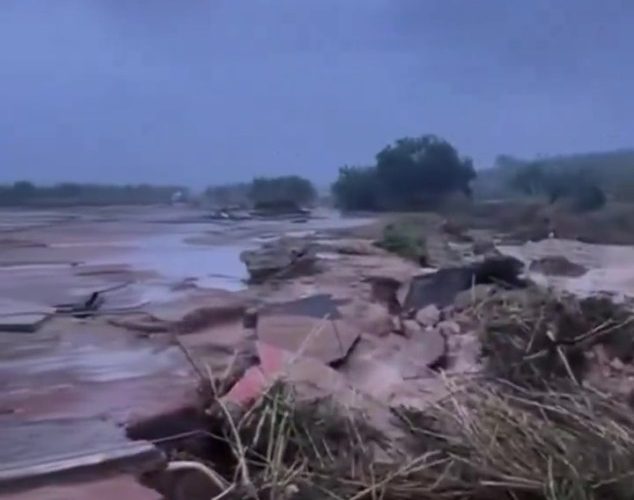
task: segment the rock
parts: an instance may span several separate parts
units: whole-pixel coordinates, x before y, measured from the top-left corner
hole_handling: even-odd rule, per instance
[[[55,309],[41,304],[16,301],[4,298],[0,300],[0,331],[11,332],[15,332],[32,333],[39,329],[41,325],[55,313]]]
[[[454,321],[450,320],[446,320],[437,324],[436,327],[441,334],[447,337],[454,335],[458,335],[462,332],[459,324]]]
[[[430,375],[428,368],[435,368],[444,361],[447,349],[445,339],[438,329],[430,329],[423,332],[421,328],[414,336],[412,336],[408,345],[400,351],[399,357],[404,364],[406,362],[414,367],[420,367],[416,370],[417,376]],[[413,377],[409,369],[409,377]]]
[[[256,343],[260,364],[249,369],[239,381],[234,384],[227,394],[223,396],[223,400],[239,411],[244,410],[263,395],[268,388],[279,379],[291,384],[301,399],[316,399],[339,394],[345,391],[347,387],[344,377],[336,371],[318,360],[300,355],[263,342]]]
[[[473,243],[473,253],[476,255],[484,255],[497,254],[498,252],[497,248],[495,248],[495,245],[492,240],[481,238],[477,238]]]
[[[261,282],[271,278],[285,278],[314,272],[317,260],[317,254],[316,247],[306,240],[289,238],[281,238],[272,242],[265,243],[260,249],[243,251],[240,256],[241,261],[246,265],[250,278],[254,282]]]
[[[200,329],[219,324],[241,320],[242,316],[250,305],[250,301],[241,295],[223,290],[209,289],[210,290],[192,289],[178,294],[177,298],[165,303],[161,302],[150,304],[144,309],[148,314],[158,322],[162,322],[168,325],[172,329],[180,333],[189,333]]]
[[[417,312],[415,317],[417,322],[424,327],[433,326],[440,320],[440,310],[434,304],[430,304]]]
[[[375,274],[365,277],[365,280],[371,284],[372,299],[386,305],[390,314],[399,314],[401,307],[397,294],[398,291],[402,284],[401,281],[391,276],[386,276]]]
[[[403,326],[401,321],[399,317],[397,316],[392,316],[391,319],[391,332],[402,332],[403,330]]]
[[[587,272],[587,269],[581,265],[570,261],[564,256],[546,256],[530,262],[529,270],[533,272],[538,272],[546,275],[550,275],[570,277],[579,277],[583,275]]]
[[[180,320],[176,324],[176,330],[180,333],[188,333],[218,324],[229,322],[242,318],[246,310],[245,301],[238,300],[225,302],[221,304],[211,304],[208,306],[199,308],[189,312]]]
[[[393,317],[390,313],[387,306],[377,303],[362,303],[354,307],[354,317],[350,320],[358,324],[361,332],[381,337],[387,335],[394,331]]]
[[[624,363],[619,359],[615,358],[611,360],[610,364],[611,368],[612,368],[617,371],[622,371],[626,368],[625,367]]]
[[[423,329],[421,325],[415,320],[408,319],[403,321],[403,332],[406,337],[411,338],[418,337],[422,333]]]
[[[342,360],[348,353],[359,337],[361,332],[352,322],[339,319],[333,320],[327,320],[306,316],[276,315],[266,315],[259,318],[257,329],[257,338],[264,343],[295,353],[299,353],[305,357],[317,359],[327,364]]]
[[[433,273],[415,277],[411,282],[405,300],[404,307],[405,311],[419,310],[428,305],[433,304],[441,308],[451,305],[459,292],[469,289],[478,284],[501,284],[512,287],[519,287],[525,285],[519,277],[523,269],[523,263],[514,257],[502,256],[492,256],[480,262],[471,264],[467,266],[441,269]]]
[[[481,345],[478,337],[475,332],[468,332],[462,335],[455,335],[447,337],[447,342],[449,358],[447,369],[454,373],[460,373],[471,372],[478,369],[481,352]]]

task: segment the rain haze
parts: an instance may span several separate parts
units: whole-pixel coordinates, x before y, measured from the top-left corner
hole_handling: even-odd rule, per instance
[[[434,133],[449,139],[464,154],[474,157],[477,168],[488,167],[499,152],[523,156],[631,147],[634,110],[634,68],[630,63],[634,40],[634,3],[627,0],[508,1],[338,0],[219,1],[3,0],[0,9],[0,78],[2,105],[0,116],[0,181],[24,179],[45,183],[62,181],[182,183],[195,186],[249,179],[256,175],[300,174],[324,186],[334,178],[340,165],[369,163],[380,148],[400,136]]]

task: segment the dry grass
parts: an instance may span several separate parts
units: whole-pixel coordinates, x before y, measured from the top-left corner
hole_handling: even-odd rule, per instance
[[[493,500],[498,499],[627,499],[634,495],[634,420],[629,409],[607,397],[584,388],[573,392],[524,390],[506,383],[472,380],[451,386],[450,396],[424,412],[404,408],[396,412],[407,435],[406,443],[401,444],[401,454],[393,454],[391,460],[378,462],[376,451],[388,445],[380,434],[327,401],[305,405],[297,403],[289,389],[279,385],[271,389],[264,399],[239,420],[227,422],[224,436],[233,451],[234,472],[224,498],[291,499],[382,499],[386,500],[447,499]]]
[[[603,344],[611,357],[617,357],[626,362],[630,361],[634,354],[634,317],[630,311],[606,298],[595,297],[581,300],[569,295],[560,295],[534,286],[527,289],[497,292],[483,302],[474,305],[468,313],[479,324],[480,336],[488,373],[518,385],[542,388],[561,378],[566,378],[574,384],[580,383],[587,368],[586,352],[597,344]]]
[[[505,383],[480,382],[455,388],[451,396],[426,413],[407,412],[415,444],[422,447],[418,452],[433,449],[438,450],[449,459],[437,486],[438,497],[481,499],[509,498],[524,499],[568,499],[631,498],[634,493],[634,449],[634,422],[630,410],[610,398],[586,389],[578,389],[573,392],[525,390]]]
[[[210,424],[210,432],[226,446],[227,454],[217,466],[228,486],[216,499],[307,500],[316,499],[351,500],[498,500],[624,500],[634,498],[634,412],[611,395],[599,393],[581,384],[585,367],[584,350],[599,343],[629,357],[633,353],[634,318],[626,310],[605,299],[578,300],[537,289],[499,292],[472,307],[469,315],[481,324],[483,346],[488,350],[486,377],[446,380],[448,397],[423,411],[406,408],[394,409],[394,419],[405,435],[403,441],[390,441],[378,430],[370,427],[362,415],[348,411],[332,401],[299,402],[292,389],[278,381],[245,413],[236,413],[218,400],[221,411]],[[215,386],[214,393],[221,394],[224,390]]]

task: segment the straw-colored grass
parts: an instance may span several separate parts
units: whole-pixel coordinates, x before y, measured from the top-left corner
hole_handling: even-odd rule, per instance
[[[307,405],[297,403],[290,390],[280,385],[273,387],[262,401],[241,418],[227,423],[225,437],[232,446],[235,476],[228,478],[230,484],[226,498],[295,499],[382,499],[386,500],[443,499],[565,499],[596,500],[606,498],[618,500],[634,498],[634,420],[629,409],[612,399],[587,389],[566,392],[525,390],[507,383],[472,380],[451,386],[450,396],[424,412],[402,408],[394,413],[408,435],[403,443],[387,443],[378,431],[368,428],[362,419],[345,413],[332,402],[322,401]],[[380,450],[396,445],[402,453],[391,447],[390,461]]]
[[[292,389],[278,380],[246,414],[227,409],[219,397],[220,418],[209,428],[225,442],[230,453],[221,467],[227,487],[218,498],[276,500],[332,499],[337,500],[571,500],[634,499],[634,411],[612,395],[600,393],[583,385],[584,350],[598,343],[629,355],[632,350],[632,316],[608,301],[581,301],[532,290],[496,294],[485,302],[473,305],[470,315],[482,325],[482,340],[487,353],[486,374],[468,379],[447,378],[447,397],[423,411],[406,408],[393,409],[394,420],[404,433],[403,441],[388,440],[380,430],[371,428],[361,414],[349,412],[334,401],[299,402]]]

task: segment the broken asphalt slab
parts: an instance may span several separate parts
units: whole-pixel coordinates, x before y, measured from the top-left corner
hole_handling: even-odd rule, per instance
[[[115,455],[133,444],[125,435],[125,428],[139,422],[199,405],[199,379],[184,353],[165,339],[140,339],[133,335],[97,322],[88,324],[69,318],[53,318],[38,332],[25,336],[0,333],[0,410],[3,433],[0,463],[14,478],[17,471],[44,463],[49,471],[59,467],[58,472],[66,474],[66,469],[80,468],[97,469],[97,464],[85,457],[77,462],[67,461],[60,466],[59,461],[70,454],[86,454],[105,458],[110,454],[113,461],[131,457]]]
[[[256,342],[259,364],[248,369],[240,380],[223,397],[224,401],[241,410],[245,410],[248,406],[256,401],[276,382],[281,381],[290,383],[300,398],[321,398],[334,395],[346,389],[345,379],[335,370],[320,361],[262,342]]]
[[[333,319],[338,319],[342,317],[339,308],[349,302],[348,300],[334,298],[329,294],[316,294],[311,296],[291,301],[269,305],[261,312],[266,315],[283,314],[290,315],[303,316],[320,319],[326,318]]]
[[[55,312],[54,308],[39,304],[2,298],[0,301],[0,331],[9,332],[34,332]]]
[[[505,286],[518,287],[523,285],[520,275],[523,270],[523,263],[514,257],[500,256],[494,256],[468,266],[445,268],[432,273],[413,278],[404,301],[404,311],[416,311],[432,304],[440,308],[450,306],[454,301],[458,293],[479,284],[499,284]]]
[[[273,346],[311,358],[317,359],[326,364],[335,363],[345,358],[359,337],[361,332],[352,322],[344,320],[328,320],[306,316],[284,315],[267,315],[259,319],[256,331],[259,340]]]

